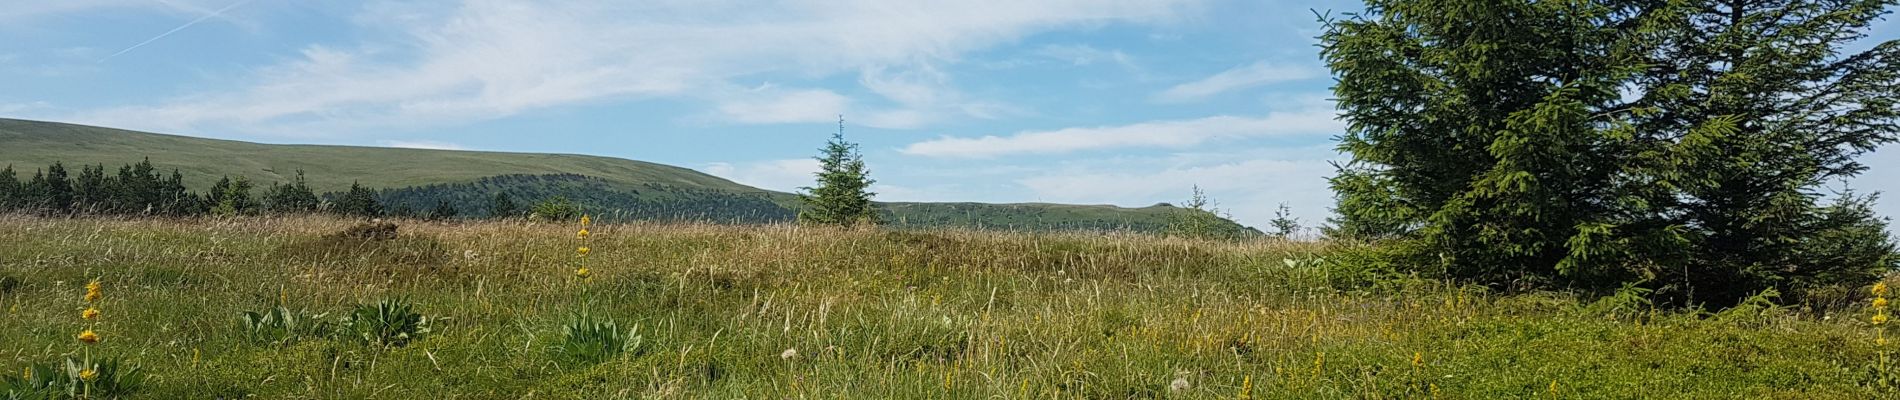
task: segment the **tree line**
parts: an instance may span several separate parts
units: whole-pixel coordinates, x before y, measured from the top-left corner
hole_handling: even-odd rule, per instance
[[[319,193],[309,187],[301,169],[288,183],[273,182],[259,193],[256,184],[245,177],[222,177],[203,193],[187,190],[182,172],[176,169],[164,174],[147,158],[135,163],[124,164],[111,174],[104,164],[80,165],[76,175],[62,162],[56,162],[34,171],[32,176],[23,180],[12,164],[0,169],[0,212],[28,212],[55,215],[124,215],[181,217],[210,215],[223,216],[272,214],[329,213],[370,217],[391,216],[441,218],[464,217],[453,204],[441,203],[423,212],[386,208],[378,191],[354,183],[347,191]],[[491,211],[491,216],[506,217],[526,215],[527,206],[517,206],[507,193],[499,193],[493,199],[493,204],[504,205]]]

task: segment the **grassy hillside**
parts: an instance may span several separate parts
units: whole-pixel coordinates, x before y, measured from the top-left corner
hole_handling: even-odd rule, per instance
[[[413,209],[426,210],[442,198],[456,202],[470,216],[485,212],[490,195],[505,190],[529,202],[556,195],[587,201],[592,209],[623,215],[705,217],[723,221],[766,223],[787,221],[800,205],[794,195],[750,187],[686,168],[616,158],[563,154],[542,154],[309,145],[275,145],[168,135],[61,123],[0,119],[0,165],[13,165],[24,177],[56,160],[68,165],[105,164],[109,170],[147,156],[162,170],[180,169],[193,190],[204,190],[221,176],[246,176],[263,188],[273,182],[288,182],[299,168],[305,171],[312,187],[320,192],[345,190],[352,182],[386,190],[384,200],[400,202]],[[1134,208],[1053,204],[887,203],[891,221],[905,227],[977,226],[1004,229],[1042,230],[1067,229],[1159,231],[1168,225],[1173,207]],[[576,175],[597,179],[583,186],[562,182],[494,186],[481,183],[486,177]],[[1231,222],[1218,229],[1252,235],[1258,232]],[[754,202],[760,195],[778,205],[778,210],[763,210]],[[747,203],[732,215],[732,203]]]
[[[1268,241],[1202,242],[1131,235],[1017,234],[965,231],[838,231],[787,226],[603,225],[591,227],[588,280],[575,277],[576,226],[516,223],[436,224],[404,222],[396,239],[372,241],[326,237],[352,221],[319,218],[204,220],[47,220],[0,217],[0,372],[0,381],[69,357],[123,358],[151,376],[133,398],[709,398],[887,398],[1626,399],[1895,399],[1896,368],[1860,308],[1825,316],[1759,304],[1716,313],[1655,311],[1627,299],[1585,303],[1563,294],[1498,295],[1437,282],[1380,277],[1356,259],[1366,248]],[[429,320],[428,331],[401,345],[378,345],[344,324],[354,305],[404,298]],[[584,311],[640,336],[638,345],[596,360],[575,359],[563,328]],[[80,350],[84,283],[96,279],[103,285],[98,344]],[[297,317],[299,329],[251,329],[239,316],[280,305]]]
[[[605,157],[564,154],[542,154],[310,145],[277,145],[177,136],[61,123],[0,119],[0,165],[11,164],[29,176],[32,170],[59,161],[68,165],[105,163],[110,169],[148,156],[163,169],[182,169],[189,187],[198,190],[208,187],[222,175],[245,176],[258,183],[287,182],[299,168],[305,170],[313,188],[319,191],[345,190],[354,181],[376,188],[395,188],[445,182],[464,182],[496,175],[568,173],[599,177],[620,183],[637,184],[651,183],[739,192],[762,191],[689,169],[653,163]]]

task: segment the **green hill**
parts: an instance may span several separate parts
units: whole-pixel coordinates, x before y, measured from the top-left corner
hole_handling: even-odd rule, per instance
[[[579,155],[414,149],[346,146],[264,144],[151,133],[71,124],[0,118],[0,165],[13,165],[23,178],[56,160],[69,166],[103,164],[110,170],[148,156],[161,170],[179,169],[190,189],[201,191],[223,176],[243,176],[263,186],[288,180],[302,169],[313,189],[323,193],[345,190],[354,182],[382,190],[382,200],[395,208],[423,209],[444,200],[471,214],[480,214],[494,192],[506,192],[527,201],[562,195],[607,214],[642,219],[701,219],[751,223],[788,221],[799,205],[794,195],[747,186],[687,168],[617,158]],[[950,203],[884,203],[888,220],[905,227],[963,226],[1026,230],[1084,229],[1154,231],[1163,229],[1178,208],[1164,206],[1133,208],[1095,205]],[[1236,223],[1224,228],[1235,232],[1258,233]]]

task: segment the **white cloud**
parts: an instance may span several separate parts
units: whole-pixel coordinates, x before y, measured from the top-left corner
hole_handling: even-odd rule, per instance
[[[468,150],[468,148],[458,144],[445,142],[433,141],[414,141],[392,140],[384,140],[377,143],[385,147],[420,149],[447,150]]]
[[[33,101],[35,102],[15,103],[0,103],[0,116],[12,115],[29,114],[34,112],[48,110],[52,108],[50,104],[43,101]]]
[[[1303,111],[1271,113],[1264,117],[1215,116],[1189,120],[1155,121],[1119,126],[1068,128],[1050,131],[1027,131],[1008,136],[986,136],[978,138],[962,138],[948,137],[911,144],[900,151],[907,154],[935,157],[953,157],[976,158],[1023,154],[1051,154],[1090,150],[1137,147],[1186,148],[1212,141],[1246,137],[1286,135],[1317,135],[1338,133],[1344,126],[1334,119],[1335,113],[1329,108],[1315,108]]]
[[[1126,67],[1133,68],[1132,57],[1119,50],[1103,50],[1087,45],[1048,45],[1039,49],[1037,53],[1042,56],[1066,62],[1076,66],[1085,66],[1104,62],[1108,62]]]
[[[820,166],[816,159],[784,159],[738,163],[711,163],[700,169],[704,172],[746,185],[771,190],[790,192],[797,191],[799,187],[809,186],[814,183],[814,174],[820,170]]]
[[[1265,62],[1258,62],[1254,64],[1230,69],[1197,81],[1180,84],[1154,95],[1154,101],[1171,103],[1192,101],[1202,99],[1225,92],[1274,83],[1309,79],[1321,76],[1319,72],[1310,68],[1272,65]]]
[[[1265,229],[1279,204],[1286,203],[1303,225],[1314,227],[1325,221],[1332,203],[1332,193],[1324,178],[1334,172],[1328,161],[1332,153],[1324,148],[1301,149],[1304,154],[1288,158],[1179,163],[1172,159],[1129,160],[1121,159],[1090,165],[1075,165],[1020,179],[1018,183],[1032,191],[1042,201],[1087,204],[1113,204],[1132,207],[1146,206],[1161,202],[1180,205],[1190,197],[1192,187],[1198,185],[1217,202],[1216,208],[1231,213],[1235,220],[1247,225]]]
[[[833,121],[849,107],[850,99],[833,91],[821,89],[783,90],[766,85],[723,102],[717,106],[717,114],[726,121],[748,124],[802,123]]]
[[[464,0],[451,10],[427,13],[403,7],[370,5],[355,21],[370,31],[390,34],[348,47],[310,46],[293,59],[227,80],[239,87],[182,96],[163,103],[98,110],[73,117],[83,122],[166,131],[190,131],[205,127],[284,133],[348,126],[455,123],[506,116],[534,109],[611,99],[696,96],[757,74],[780,73],[814,76],[892,65],[917,65],[935,60],[955,60],[959,55],[1047,30],[1115,23],[1148,23],[1174,20],[1200,0],[1060,0],[1025,2],[1009,0],[893,3],[884,0],[670,1],[635,4],[611,1],[533,2],[522,0]],[[942,102],[897,109],[883,119],[896,124],[923,124],[967,105]],[[877,90],[899,103],[933,99],[905,88],[888,86]]]

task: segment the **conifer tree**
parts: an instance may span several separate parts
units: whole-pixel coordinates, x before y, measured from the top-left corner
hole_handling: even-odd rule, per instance
[[[460,212],[447,198],[439,199],[429,213],[429,218],[439,220],[446,220],[458,217]]]
[[[21,191],[19,208],[40,212],[46,211],[48,206],[49,187],[47,178],[44,170],[36,170],[35,175],[23,184]]]
[[[844,122],[841,116],[838,130],[816,158],[820,163],[821,169],[816,175],[818,187],[803,187],[800,196],[806,206],[797,216],[801,223],[845,226],[866,224],[873,225],[880,223],[878,211],[871,198],[876,194],[867,190],[874,181],[868,177],[868,171],[858,151],[858,145],[844,139]]]
[[[112,210],[111,206],[109,184],[104,173],[104,165],[81,165],[82,171],[73,181],[73,186],[75,209],[83,213],[107,212]]]
[[[279,213],[298,213],[315,211],[318,207],[320,202],[313,190],[308,187],[304,171],[299,169],[291,182],[281,185],[274,183],[265,196],[266,208],[272,212]]]
[[[135,163],[122,166],[118,171],[113,190],[113,201],[121,212],[138,213],[161,212],[163,207],[163,181],[148,158]]]
[[[44,179],[41,184],[42,204],[45,210],[61,214],[72,212],[74,199],[71,183],[66,169],[60,162],[56,162],[47,168]]]
[[[374,191],[364,187],[354,181],[349,190],[338,199],[333,210],[338,213],[367,217],[373,217],[383,215],[383,208],[378,202]]]
[[[1275,212],[1275,218],[1268,223],[1275,230],[1274,235],[1280,238],[1290,238],[1297,234],[1301,227],[1297,218],[1293,217],[1289,206],[1285,203],[1281,203]]]
[[[1672,304],[1726,305],[1771,287],[1797,296],[1807,287],[1863,284],[1898,261],[1877,219],[1864,209],[1871,200],[1850,195],[1823,203],[1819,185],[1856,174],[1864,168],[1852,160],[1900,134],[1900,41],[1888,40],[1856,53],[1843,53],[1893,1],[1681,1],[1488,2],[1373,0],[1365,13],[1329,23],[1321,37],[1323,57],[1338,78],[1334,91],[1348,127],[1339,147],[1353,157],[1332,179],[1340,215],[1330,233],[1363,238],[1404,240],[1401,265],[1501,288],[1578,288],[1603,292],[1637,282]]]
[[[521,215],[521,210],[519,204],[514,201],[511,196],[504,192],[497,192],[493,199],[489,215],[493,218],[511,218]]]
[[[153,212],[158,212],[172,216],[185,216],[201,213],[204,207],[197,201],[197,197],[189,192],[183,182],[182,173],[175,168],[169,179],[164,180],[158,187],[158,196],[149,208]]]
[[[1198,185],[1193,185],[1190,199],[1172,216],[1168,232],[1175,235],[1196,238],[1219,238],[1227,236],[1221,230],[1221,224],[1223,217],[1217,207],[1217,202],[1209,197],[1205,193]]]

